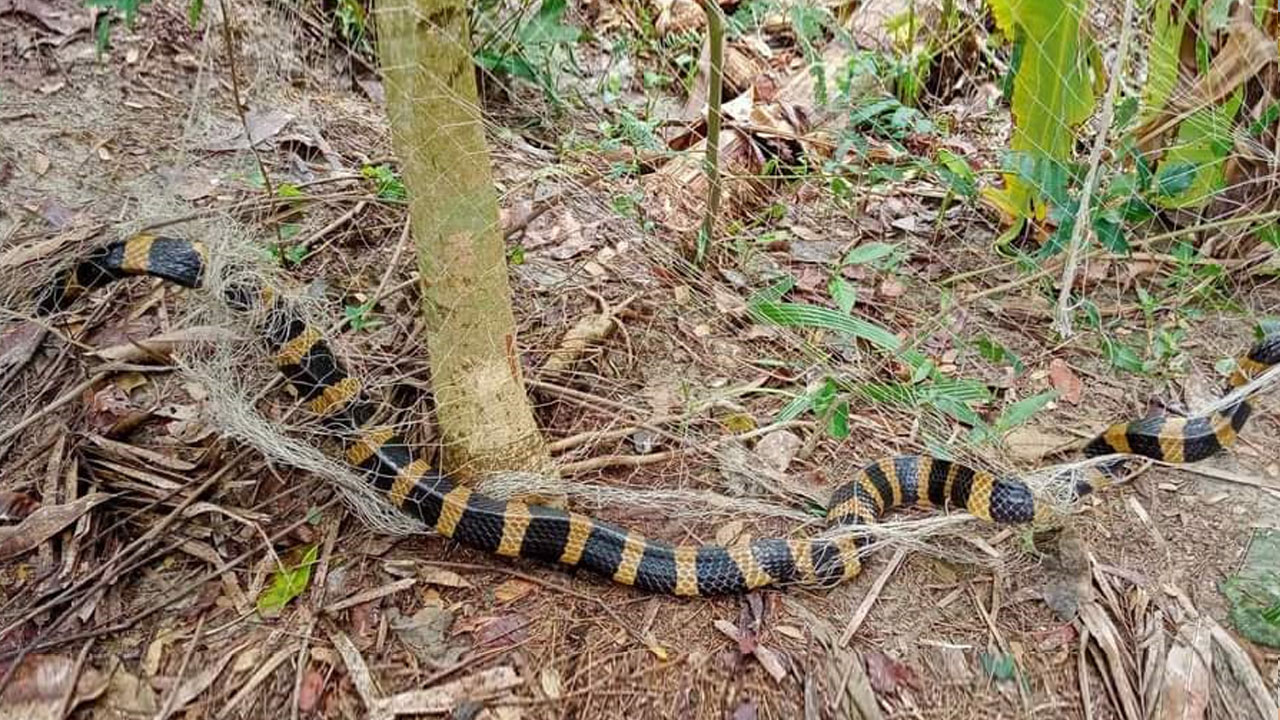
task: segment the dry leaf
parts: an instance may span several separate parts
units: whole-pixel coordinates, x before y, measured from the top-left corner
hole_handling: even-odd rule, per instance
[[[1211,659],[1211,631],[1197,621],[1182,628],[1167,656],[1165,667],[1164,685],[1162,693],[1161,716],[1164,720],[1198,720],[1204,718],[1209,702],[1211,689],[1211,669],[1206,661]]]
[[[745,523],[741,520],[732,520],[720,526],[715,533],[715,543],[724,546],[731,546],[741,536],[745,528]]]
[[[6,561],[33,549],[77,520],[93,507],[109,499],[110,495],[103,493],[92,493],[73,502],[61,505],[44,506],[39,508],[18,525],[0,527],[0,561]]]
[[[528,635],[528,619],[518,614],[509,614],[501,616],[481,619],[482,623],[475,632],[476,645],[507,647],[516,645],[524,641]]]
[[[895,278],[889,277],[882,281],[877,290],[878,294],[886,298],[896,298],[902,296],[906,291],[905,285]]]
[[[1033,463],[1037,462],[1045,457],[1070,445],[1073,439],[1027,426],[1020,426],[1009,432],[1003,439],[1013,456],[1021,460]]]
[[[27,494],[3,489],[0,493],[0,521],[9,522],[15,522],[23,520],[31,515],[39,506],[39,501]]]
[[[1050,362],[1049,371],[1050,382],[1053,388],[1059,391],[1062,398],[1073,405],[1078,405],[1081,399],[1083,384],[1067,363],[1059,359],[1055,359]]]
[[[463,577],[452,571],[432,565],[422,565],[416,569],[416,576],[427,584],[453,588],[469,588],[473,585]]]
[[[795,434],[786,430],[779,430],[764,436],[756,445],[755,452],[769,467],[778,472],[785,472],[803,444],[802,440]]]
[[[529,594],[539,587],[535,584],[527,581],[515,578],[511,578],[499,584],[494,590],[494,596],[496,601],[501,604],[513,602],[522,598]]]
[[[541,671],[539,676],[541,688],[547,697],[554,700],[560,698],[562,694],[562,684],[559,672],[555,667],[544,667]]]
[[[778,653],[758,643],[754,648],[752,653],[764,669],[768,672],[775,682],[781,682],[785,679],[787,672],[784,664]]]
[[[113,717],[154,717],[159,711],[159,698],[149,683],[128,672],[122,666],[118,666],[111,675],[106,695],[102,700],[103,708]]]
[[[865,658],[868,674],[868,678],[874,690],[880,694],[894,694],[903,686],[913,688],[917,687],[916,675],[910,667],[896,660],[877,650],[872,650],[866,654]]]
[[[156,356],[165,357],[171,354],[180,346],[191,343],[228,343],[236,341],[240,337],[233,331],[219,326],[195,326],[153,336],[144,340],[123,343],[95,351],[92,354],[105,360],[123,362],[131,362]]]
[[[427,661],[445,664],[456,662],[463,652],[461,648],[450,647],[449,642],[450,629],[454,623],[454,615],[450,611],[428,604],[409,617],[403,617],[395,607],[388,609],[386,615],[390,629],[417,655]]]
[[[307,670],[300,687],[298,699],[298,708],[301,713],[311,713],[319,706],[324,686],[324,675],[313,667]]]
[[[286,112],[278,110],[255,110],[247,113],[245,122],[249,130],[249,138],[245,136],[243,129],[239,129],[229,138],[206,145],[205,149],[214,152],[221,152],[248,149],[251,144],[248,139],[252,138],[252,145],[256,145],[279,134],[293,119],[292,115]]]
[[[39,324],[32,322],[14,323],[0,335],[0,382],[3,382],[3,376],[11,372],[16,372],[28,363],[40,346],[48,331]]]
[[[35,654],[25,657],[0,696],[0,720],[62,720],[63,702],[67,695],[72,694],[68,712],[84,702],[98,697],[107,687],[107,677],[92,667],[80,668],[77,678],[76,660],[64,656]],[[73,681],[76,686],[71,694]]]

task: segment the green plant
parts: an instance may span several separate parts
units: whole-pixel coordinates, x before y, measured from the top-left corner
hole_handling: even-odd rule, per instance
[[[301,553],[293,553],[293,559],[287,561],[273,574],[270,586],[257,598],[256,607],[262,616],[269,617],[277,614],[293,599],[305,591],[311,577],[312,567],[317,563],[319,545],[312,545]]]
[[[338,0],[334,15],[339,35],[350,47],[366,55],[373,55],[373,49],[369,41],[367,30],[367,12],[361,0]]]
[[[540,88],[551,101],[560,102],[556,87],[556,72],[566,59],[572,64],[572,50],[582,35],[580,28],[564,23],[567,0],[542,0],[536,12],[529,14],[527,5],[520,13],[507,14],[497,2],[480,3],[476,26],[486,29],[472,54],[480,67],[499,75],[526,81]]]
[[[132,28],[135,23],[140,6],[150,0],[85,0],[85,7],[90,8],[96,8],[105,11],[98,15],[95,28],[96,50],[99,55],[106,50],[110,43],[111,25],[113,21],[113,14],[119,14],[128,28]]]
[[[1096,93],[1089,74],[1095,65],[1096,49],[1084,28],[1085,0],[988,0],[998,28],[1013,45],[1014,62],[1011,67],[1011,103],[1014,120],[1014,131],[1010,147],[1014,154],[1027,157],[1033,165],[1063,175],[1072,158],[1076,129],[1092,112]],[[1006,173],[1004,189],[987,189],[984,195],[1019,225],[1027,218],[1044,215],[1043,201],[1033,193],[1031,185],[1022,173]]]
[[[374,181],[377,195],[380,199],[395,201],[403,201],[408,197],[404,184],[399,175],[388,166],[384,164],[376,166],[364,166],[361,170],[361,175]]]
[[[345,305],[344,310],[344,315],[348,323],[353,330],[371,330],[381,326],[382,322],[371,317],[375,301],[370,300],[358,305]]]

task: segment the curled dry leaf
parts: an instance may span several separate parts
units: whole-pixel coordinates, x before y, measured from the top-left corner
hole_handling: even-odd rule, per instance
[[[1070,446],[1072,439],[1068,437],[1048,432],[1027,426],[1020,426],[1009,432],[1004,438],[1004,442],[1013,456],[1018,459],[1030,463],[1035,463],[1055,452]]]
[[[67,504],[40,507],[17,526],[0,527],[0,561],[9,560],[33,549],[77,520],[92,508],[110,498],[110,495],[103,493],[93,493]]]
[[[1211,693],[1211,669],[1206,659],[1212,658],[1211,645],[1211,632],[1201,623],[1197,621],[1184,627],[1169,652],[1166,662],[1161,707],[1163,720],[1198,720],[1205,717]]]

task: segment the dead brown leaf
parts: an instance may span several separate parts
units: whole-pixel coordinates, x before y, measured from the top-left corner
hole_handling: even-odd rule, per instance
[[[902,687],[917,688],[917,680],[915,672],[908,666],[892,658],[878,650],[873,650],[865,654],[869,682],[876,692],[883,695],[896,693]]]
[[[494,590],[494,595],[495,601],[501,604],[507,604],[523,598],[539,588],[536,584],[516,578],[510,578],[497,586]]]
[[[1211,689],[1211,666],[1212,658],[1210,630],[1198,621],[1193,621],[1181,629],[1166,659],[1161,708],[1162,720],[1198,720],[1204,718],[1209,704]]]
[[[473,586],[470,582],[455,572],[432,565],[422,565],[415,569],[416,576],[425,583],[438,586],[454,588],[468,588]]]
[[[40,507],[17,526],[0,527],[0,561],[9,560],[33,549],[74,522],[95,506],[110,499],[110,495],[103,493],[92,493],[70,503]]]
[[[1072,438],[1026,426],[1019,426],[1010,431],[1004,438],[1004,442],[1012,455],[1018,459],[1031,463],[1038,462],[1047,456],[1070,446],[1073,441]]]
[[[21,322],[13,325],[0,335],[0,384],[4,384],[6,376],[17,371],[26,366],[42,343],[48,331],[42,325],[32,322]]]
[[[1066,362],[1055,358],[1050,362],[1049,371],[1050,382],[1053,388],[1059,391],[1061,398],[1074,405],[1079,405],[1083,388],[1083,383]]]
[[[244,120],[249,132],[247,137],[243,128],[239,128],[230,136],[205,145],[205,149],[212,152],[223,152],[247,149],[277,135],[294,119],[293,115],[284,111],[272,109],[255,109],[248,112]]]
[[[474,635],[477,645],[487,647],[509,647],[522,643],[528,636],[528,620],[525,616],[515,613],[498,616],[478,619],[477,626]]]
[[[29,494],[7,490],[0,490],[0,521],[11,522],[20,521],[31,515],[39,506],[39,502]]]
[[[97,698],[107,687],[107,677],[92,667],[77,668],[77,661],[64,655],[27,655],[0,696],[0,720],[62,720],[64,699],[71,694],[68,711],[85,702]]]
[[[298,708],[301,713],[311,713],[319,707],[324,687],[324,675],[313,667],[308,669],[302,680],[298,698]]]

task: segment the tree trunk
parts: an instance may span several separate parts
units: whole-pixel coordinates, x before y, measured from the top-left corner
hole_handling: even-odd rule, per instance
[[[530,408],[521,374],[503,240],[475,84],[464,0],[387,0],[377,5],[378,35],[394,149],[401,160],[421,276],[428,351],[443,448],[442,466],[465,479],[493,470],[546,471],[550,466],[549,455]]]

